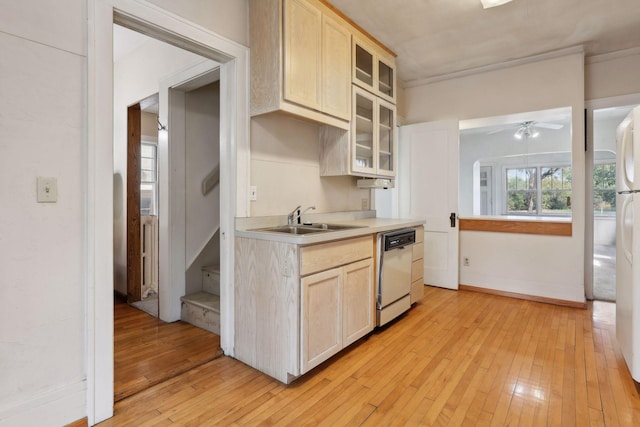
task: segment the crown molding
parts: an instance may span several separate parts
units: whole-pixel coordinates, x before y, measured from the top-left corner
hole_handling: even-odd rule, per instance
[[[603,54],[596,55],[590,56],[585,59],[586,64],[590,64],[610,61],[613,60],[630,56],[640,55],[640,47],[634,47],[632,48],[626,49]]]
[[[555,58],[576,54],[585,54],[584,45],[577,46],[561,49],[540,54],[479,67],[469,69],[460,71],[431,77],[423,79],[418,79],[404,82],[403,88],[410,88],[430,84],[437,82],[454,79],[513,67]]]

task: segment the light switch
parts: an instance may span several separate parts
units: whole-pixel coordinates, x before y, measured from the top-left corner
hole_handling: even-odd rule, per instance
[[[57,179],[54,177],[37,177],[37,203],[53,203],[57,202],[58,191],[57,190]]]
[[[257,201],[257,186],[250,186],[249,189],[249,200],[252,201]]]

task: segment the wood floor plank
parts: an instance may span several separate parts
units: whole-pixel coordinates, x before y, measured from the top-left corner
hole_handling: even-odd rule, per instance
[[[222,355],[219,336],[183,322],[166,323],[117,299],[114,308],[114,400],[118,401],[194,368]]]
[[[615,339],[615,313],[608,304],[589,304],[585,310],[462,291],[453,291],[426,287],[424,297],[411,311],[388,327],[379,329],[291,384],[284,385],[229,357],[214,359],[116,403],[114,417],[100,426],[187,425],[293,425],[388,425],[392,426],[419,425],[481,426],[498,425],[542,426],[559,425],[640,425],[640,397],[625,365]],[[150,361],[167,348],[179,327],[163,328],[152,323],[138,340],[132,329],[136,324],[135,315],[123,315],[123,335],[115,337],[118,345],[128,344]],[[128,368],[129,379],[118,378],[118,384],[134,383],[144,375],[143,368]],[[184,346],[197,340],[197,334],[189,332],[177,340]],[[124,349],[120,352],[123,362],[136,359]],[[197,354],[207,350],[207,345],[195,345]],[[198,360],[198,354],[184,356],[184,360]],[[157,344],[148,338],[154,333],[158,339]],[[169,356],[174,361],[182,361],[181,357]]]

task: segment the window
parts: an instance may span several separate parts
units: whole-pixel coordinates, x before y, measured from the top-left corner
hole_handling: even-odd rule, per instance
[[[507,169],[507,214],[537,214],[537,189],[536,168],[521,168],[519,169]]]
[[[140,210],[141,215],[157,215],[157,145],[143,142],[141,145],[141,173],[140,196]]]
[[[541,209],[543,214],[571,214],[571,167],[565,166],[561,167],[541,167],[541,198],[542,204]]]
[[[594,206],[594,215],[615,215],[616,209],[616,167],[615,163],[594,164],[593,174],[594,184],[593,182],[594,192],[594,196],[593,200]]]
[[[506,169],[506,179],[507,199],[506,213],[514,215],[571,215],[571,189],[572,175],[570,166],[537,166],[524,168],[512,168]]]

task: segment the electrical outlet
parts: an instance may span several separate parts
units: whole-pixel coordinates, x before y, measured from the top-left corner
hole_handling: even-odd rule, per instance
[[[467,256],[463,257],[463,264],[464,266],[468,266],[470,265],[470,261],[469,257],[465,257]]]
[[[250,186],[249,189],[249,197],[250,201],[256,201],[257,199],[257,186]]]
[[[369,200],[366,198],[362,198],[361,201],[361,209],[364,210],[368,210],[369,208]]]
[[[289,260],[284,260],[283,259],[281,268],[282,276],[286,277],[290,277],[291,275],[291,267],[288,261]]]

